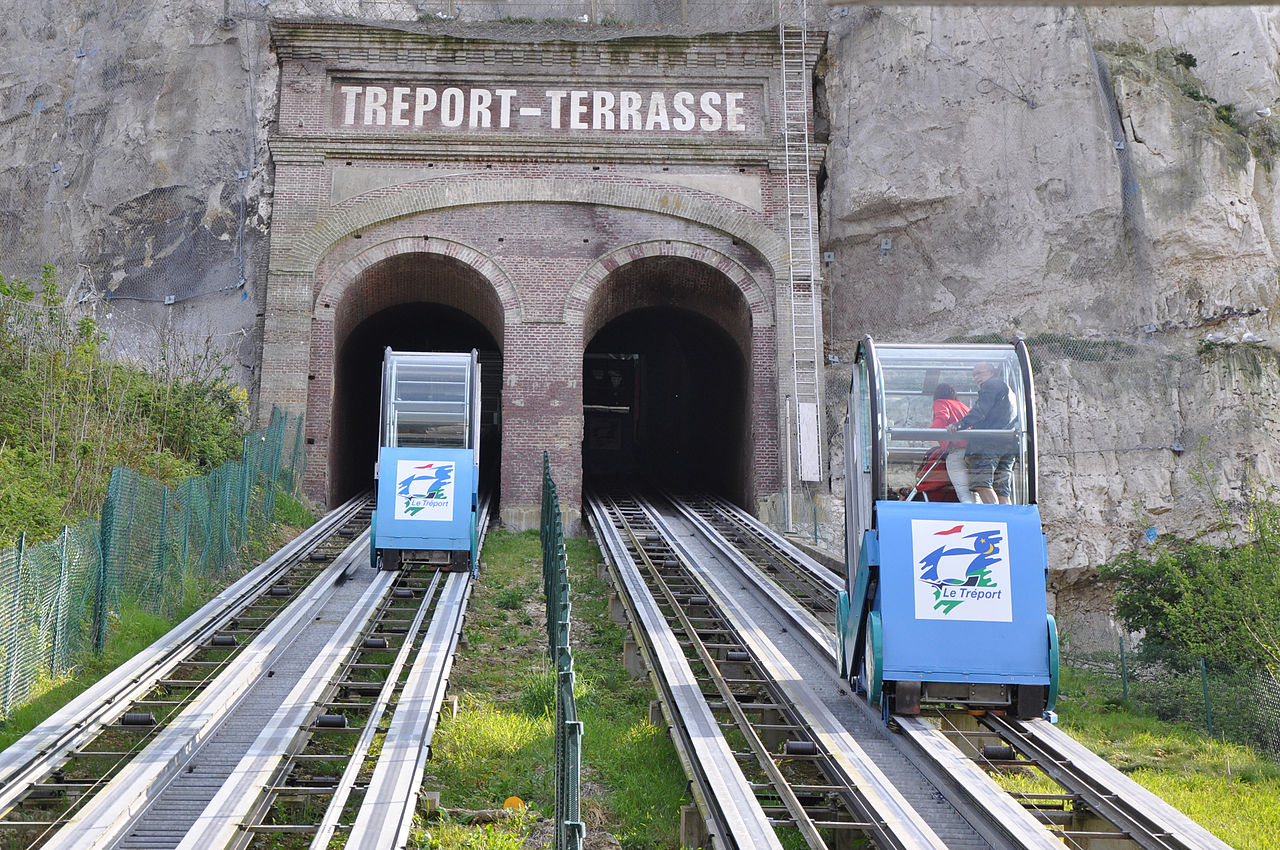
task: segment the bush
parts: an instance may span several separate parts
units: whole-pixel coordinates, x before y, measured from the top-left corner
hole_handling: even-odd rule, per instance
[[[102,500],[112,465],[128,465],[170,485],[240,457],[247,416],[247,396],[242,388],[227,383],[229,368],[211,343],[196,355],[179,356],[171,351],[163,352],[155,373],[106,360],[99,349],[105,338],[91,317],[73,318],[61,305],[54,268],[46,266],[39,285],[0,276],[0,424],[0,546],[10,544],[22,530],[35,540],[54,536],[61,525],[94,513]]]
[[[1244,506],[1242,526],[1249,539],[1235,546],[1216,547],[1193,541],[1174,542],[1149,558],[1129,551],[1101,568],[1100,577],[1116,584],[1116,613],[1129,630],[1143,633],[1140,655],[1181,671],[1193,670],[1203,658],[1209,666],[1220,670],[1243,669],[1254,674],[1280,665],[1280,511],[1280,505],[1250,497]]]

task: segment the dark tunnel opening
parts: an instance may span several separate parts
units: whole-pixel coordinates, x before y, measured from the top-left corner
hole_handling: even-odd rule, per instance
[[[584,421],[583,471],[584,481],[646,483],[679,491],[712,491],[746,508],[745,453],[747,377],[743,355],[729,334],[712,321],[694,312],[660,305],[633,310],[607,323],[589,343],[584,354],[583,381]]]
[[[401,351],[480,352],[482,400],[480,462],[481,490],[497,495],[500,463],[499,403],[502,371],[501,355],[489,331],[477,320],[462,310],[434,303],[399,304],[372,315],[356,326],[339,347],[335,377],[331,466],[332,504],[339,504],[372,485],[377,450],[382,364],[386,347]]]

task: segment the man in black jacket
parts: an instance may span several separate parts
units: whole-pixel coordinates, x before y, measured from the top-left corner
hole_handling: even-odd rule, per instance
[[[981,502],[1011,504],[1011,473],[1016,454],[1016,440],[1012,430],[1016,422],[1015,403],[1011,389],[990,362],[981,362],[974,365],[972,372],[974,380],[978,387],[977,397],[968,414],[947,428],[951,431],[966,429],[1011,431],[1009,435],[975,435],[969,439],[967,454],[971,478],[971,491]]]

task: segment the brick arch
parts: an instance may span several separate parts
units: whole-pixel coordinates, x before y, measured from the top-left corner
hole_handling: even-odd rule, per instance
[[[439,255],[451,258],[469,267],[491,285],[502,310],[501,326],[488,328],[501,347],[505,327],[522,320],[523,313],[518,291],[506,270],[489,256],[464,243],[437,237],[425,239],[414,237],[401,237],[387,240],[370,246],[345,262],[324,281],[313,302],[312,319],[319,322],[334,322],[337,306],[342,303],[346,290],[369,269],[381,262],[394,257],[413,254]]]
[[[714,249],[700,244],[675,240],[652,240],[623,246],[602,256],[571,285],[565,300],[563,319],[568,324],[584,325],[588,309],[595,292],[615,271],[631,263],[650,257],[678,257],[695,261],[718,271],[741,293],[751,316],[752,325],[757,328],[771,327],[776,323],[771,301],[765,290],[747,268],[732,258]]]
[[[778,280],[785,276],[788,250],[785,240],[766,225],[724,203],[693,197],[661,185],[639,186],[545,178],[508,179],[496,180],[454,180],[402,188],[391,194],[355,203],[327,216],[295,239],[292,247],[275,270],[282,273],[313,273],[328,250],[345,237],[380,223],[426,211],[460,206],[521,202],[574,203],[648,211],[697,223],[729,235],[758,252],[772,267]]]

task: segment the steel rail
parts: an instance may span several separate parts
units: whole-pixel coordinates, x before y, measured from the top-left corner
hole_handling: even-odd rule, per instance
[[[812,609],[806,607],[769,576],[754,562],[748,558],[701,514],[680,501],[673,501],[673,506],[712,543],[725,558],[738,569],[743,577],[754,585],[760,594],[766,596],[783,616],[809,644],[812,652],[831,656],[834,643],[834,633],[816,617]],[[701,576],[701,571],[694,573]]]
[[[811,557],[785,537],[739,507],[718,496],[705,493],[693,500],[685,499],[678,500],[702,516],[698,504],[707,505],[707,513],[711,514],[749,536],[781,562],[787,564],[795,575],[806,583],[820,587],[829,594],[833,603],[838,592],[844,589],[844,577]],[[715,524],[709,515],[708,520]]]
[[[595,531],[611,567],[653,681],[662,698],[674,741],[690,778],[696,800],[717,850],[782,847],[757,801],[704,698],[684,652],[645,583],[631,552],[642,550],[641,541],[627,531],[622,508],[610,497],[588,494],[588,504]],[[740,844],[739,837],[752,842]]]
[[[786,692],[796,711],[826,755],[868,824],[867,832],[878,847],[926,850],[935,850],[946,845],[894,786],[858,743],[804,683],[803,678],[772,641],[766,640],[757,625],[745,620],[734,600],[740,589],[729,587],[716,575],[699,567],[697,558],[682,541],[676,530],[651,506],[640,500],[655,524],[672,544],[691,573],[698,579],[767,675],[775,682],[786,683]],[[763,596],[771,602],[779,602],[777,595],[758,585]],[[742,557],[735,552],[730,557],[736,567],[742,568]]]
[[[8,811],[34,785],[49,776],[70,755],[99,734],[131,704],[137,702],[193,652],[207,644],[211,638],[294,567],[298,560],[368,505],[368,494],[363,494],[334,509],[239,580],[233,583],[158,641],[77,696],[18,741],[0,753],[0,811]]]
[[[1019,846],[1049,850],[1061,845],[1024,807],[1018,804],[985,773],[927,724],[915,718],[896,716],[895,720],[912,740],[919,752],[935,770],[928,771],[929,775],[944,778],[951,787],[953,804],[960,804],[954,795],[964,795],[964,806],[979,813],[988,830],[994,830]],[[806,621],[793,615],[793,606],[773,596],[780,609],[789,617],[799,633],[807,638],[813,653],[835,672],[834,635],[826,625],[817,630],[805,627]],[[744,575],[766,594],[772,582],[752,564],[750,570],[744,569]],[[763,527],[758,530],[763,538],[775,537],[780,546],[790,546],[769,528]],[[695,513],[677,505],[686,516]],[[926,766],[912,758],[920,769]]]
[[[424,599],[406,633],[406,637],[388,671],[388,676],[374,703],[353,753],[334,791],[333,796],[317,828],[311,847],[320,850],[327,848],[339,824],[339,819],[354,788],[384,715],[391,706],[391,700],[400,683],[401,673],[417,646],[416,637],[420,631],[438,587],[440,573],[436,573],[424,594]]]
[[[954,795],[963,795],[965,807],[980,814],[988,832],[993,830],[1021,847],[1049,849],[1062,846],[1027,810],[1017,803],[984,772],[952,746],[931,727],[915,718],[897,717],[896,719],[934,770],[926,773],[951,785],[953,805],[961,803]],[[695,509],[677,501],[676,508],[706,535],[724,546],[734,547],[732,551],[725,550],[745,578],[770,598],[793,625],[793,632],[806,638],[814,657],[822,659],[835,675],[834,635],[826,625],[818,624],[808,612],[798,615],[796,603],[769,591],[776,585],[759,567],[736,552],[736,547]],[[784,548],[791,545],[766,526],[757,530],[760,536]],[[911,759],[920,769],[926,767],[916,759]],[[835,575],[819,567],[821,574]]]
[[[344,659],[352,653],[370,616],[390,590],[396,574],[377,570],[373,580],[279,707],[266,722],[264,728],[231,772],[230,777],[204,809],[178,846],[178,850],[205,850],[209,848],[230,846],[241,831],[241,825],[262,792],[269,785],[284,752],[297,735]],[[352,555],[343,566],[344,571],[348,563],[367,563],[369,536],[367,532],[352,544]]]
[[[701,630],[692,620],[662,574],[652,567],[652,559],[647,559],[650,563],[652,580],[657,585],[688,643],[695,652],[707,677],[732,716],[737,729],[744,737],[749,748],[769,780],[769,784],[778,794],[799,831],[811,847],[825,847],[825,843],[818,831],[818,827],[803,806],[775,760],[774,756],[764,744],[726,677],[721,674],[720,665],[724,659],[716,659],[699,634]],[[652,516],[646,512],[650,528],[659,529]],[[682,570],[684,577],[692,577],[686,565]],[[661,544],[665,550],[670,544],[664,540]],[[668,564],[664,563],[664,572],[669,572]],[[637,499],[637,505],[644,508]]]
[[[205,690],[134,759],[124,766],[104,789],[93,797],[44,846],[54,850],[84,850],[109,846],[122,836],[125,829],[148,808],[154,794],[176,775],[203,743],[210,739],[245,694],[264,672],[279,648],[288,644],[300,624],[312,619],[328,597],[333,585],[363,548],[353,543],[240,653],[219,678],[219,687]]]
[[[1022,805],[997,784],[975,761],[964,754],[939,730],[919,716],[894,715],[904,735],[915,745],[917,751],[949,781],[952,794],[963,794],[971,805],[979,807],[986,815],[988,822],[1020,847],[1030,850],[1063,850],[1062,842],[1048,830]]]
[[[1019,721],[989,714],[980,720],[1017,751],[1027,757],[1047,775],[1085,803],[1090,809],[1120,831],[1116,838],[1127,838],[1144,850],[1231,850],[1228,845],[1119,771],[1081,744],[1043,720]]]
[[[385,850],[403,847],[407,844],[432,738],[438,721],[447,682],[472,587],[470,573],[449,573],[425,639],[402,690],[361,807],[344,846],[352,850]]]
[[[375,778],[391,764],[411,764],[414,772],[407,776],[401,770],[390,783],[382,779],[380,788],[365,788],[357,818],[369,807],[381,809],[377,817],[381,829],[375,833],[378,848],[391,847],[397,832],[403,837],[396,846],[405,844],[412,823],[423,772],[444,697],[448,674],[459,640],[471,589],[470,574],[433,572],[394,660],[386,668],[386,675],[364,721],[364,725],[336,785],[313,791],[330,797],[319,823],[313,826],[260,825],[285,778],[298,769],[298,754],[281,760],[273,782],[250,813],[242,819],[242,829],[230,846],[247,847],[257,833],[284,830],[294,832],[315,830],[310,846],[319,850],[328,846],[340,827],[340,819],[366,765],[376,734],[387,731],[378,764],[374,766]],[[477,516],[477,551],[484,546],[493,499],[490,493],[481,493]],[[371,632],[388,612],[381,607],[368,626]],[[394,733],[381,727],[387,715]],[[405,667],[410,667],[407,679],[401,680]],[[358,654],[354,649],[348,656],[353,660]],[[356,846],[348,836],[346,846]],[[459,589],[463,591],[461,601],[456,597]],[[448,586],[438,594],[442,582]],[[428,632],[422,634],[424,621]],[[410,657],[418,659],[410,666]]]

